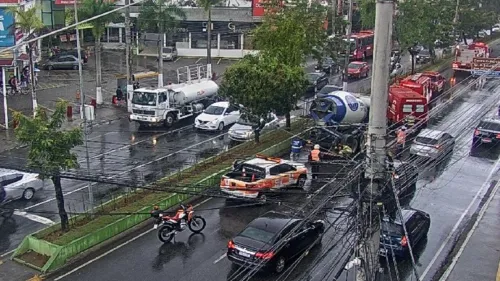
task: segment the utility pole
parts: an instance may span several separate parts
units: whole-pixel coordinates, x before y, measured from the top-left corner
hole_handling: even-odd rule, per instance
[[[37,107],[38,107],[37,102],[36,90],[35,79],[34,75],[35,75],[34,69],[33,50],[33,46],[35,42],[33,42],[27,44],[29,55],[29,66],[31,87],[32,101],[33,111],[33,115],[35,118]]]
[[[373,225],[372,214],[372,209],[377,209],[373,201],[379,195],[382,188],[388,181],[390,174],[387,169],[386,162],[387,155],[386,148],[387,120],[386,115],[388,95],[389,68],[390,60],[392,31],[393,25],[394,3],[392,0],[377,0],[376,9],[373,67],[371,85],[372,90],[368,132],[367,168],[365,177],[370,184],[366,187],[370,197],[369,204],[363,204],[362,209],[364,214],[368,213],[369,220],[367,224],[369,229],[360,234],[359,246],[360,257],[366,266],[360,266],[356,277],[358,281],[372,281],[375,275],[369,276],[365,269],[370,267],[370,272],[375,273],[378,268],[378,257],[380,233],[380,226]]]
[[[82,60],[81,53],[81,46],[78,25],[75,27],[76,32],[76,36],[78,59],[79,80],[80,102],[80,107],[81,117],[83,118],[84,134],[84,141],[86,157],[87,172],[90,177],[90,161],[88,147],[88,133],[87,118],[85,110],[85,96],[83,90]],[[93,189],[91,182],[88,182],[88,187],[90,211],[91,215],[93,215],[94,199]],[[74,1],[74,11],[75,23],[78,24],[77,5],[77,1]]]
[[[130,102],[129,95],[131,95],[133,91],[132,81],[131,60],[131,41],[130,18],[130,8],[128,5],[130,4],[130,0],[125,0],[125,6],[126,4],[125,13],[125,31],[126,53],[126,70],[127,86],[126,90],[127,110],[132,105],[129,105]]]
[[[212,7],[210,6],[208,10],[208,14],[207,31],[207,65],[211,65],[211,41],[212,43],[211,36],[212,24],[211,13]]]
[[[346,28],[346,34],[347,42],[346,53],[344,69],[343,78],[343,90],[347,92],[348,78],[348,72],[349,58],[351,51],[351,42],[352,20],[352,9],[353,7],[352,0],[349,0],[348,15],[348,24]]]
[[[159,24],[159,37],[160,35],[158,42],[158,86],[159,88],[163,87],[163,57],[164,37],[164,19],[160,19]],[[165,2],[163,0],[159,2],[160,4],[160,15],[161,13],[161,9]]]

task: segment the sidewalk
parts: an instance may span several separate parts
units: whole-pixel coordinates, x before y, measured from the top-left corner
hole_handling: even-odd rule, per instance
[[[93,122],[93,127],[109,124],[122,119],[128,118],[129,115],[125,106],[118,107],[113,105],[103,105],[97,107],[95,111],[96,116]],[[0,147],[0,153],[20,147],[15,138],[14,130],[11,127],[8,131],[3,128],[0,128],[0,143],[2,144]],[[80,115],[74,108],[73,115],[73,120],[71,121],[69,120],[61,126],[64,129],[68,129],[76,127],[81,126],[83,121],[80,117]]]
[[[500,190],[498,190],[491,201],[475,230],[470,237],[470,239],[466,245],[462,246],[462,253],[458,252],[458,258],[457,262],[446,280],[455,281],[500,281],[500,215]]]

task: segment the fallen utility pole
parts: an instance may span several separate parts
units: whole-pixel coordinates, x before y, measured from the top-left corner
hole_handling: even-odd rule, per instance
[[[390,173],[387,168],[386,163],[387,154],[386,149],[387,120],[386,115],[388,95],[389,79],[389,70],[394,7],[394,2],[391,0],[377,0],[376,9],[373,67],[371,85],[371,104],[368,129],[367,168],[365,177],[369,183],[367,187],[369,196],[369,202],[365,203],[361,199],[363,218],[369,218],[363,225],[367,226],[359,234],[359,243],[358,248],[360,257],[363,265],[359,267],[356,277],[358,281],[371,281],[375,278],[378,267],[378,256],[380,241],[380,226],[373,223],[372,215],[377,207],[374,203],[383,187],[388,183]]]
[[[347,42],[345,60],[344,70],[343,77],[343,90],[347,92],[348,78],[348,71],[349,59],[351,51],[351,44],[352,22],[352,11],[353,5],[352,0],[349,0],[348,15],[348,23],[346,29],[346,37]]]

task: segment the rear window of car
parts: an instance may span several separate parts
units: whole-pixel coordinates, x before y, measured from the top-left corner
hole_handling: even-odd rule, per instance
[[[241,236],[246,237],[248,238],[265,243],[271,243],[275,235],[275,233],[269,232],[265,230],[262,229],[249,226],[238,235]]]
[[[434,145],[438,143],[438,140],[430,138],[424,137],[417,137],[416,140],[416,142],[423,144]]]
[[[481,121],[479,125],[478,126],[479,129],[483,129],[488,130],[500,132],[500,124],[499,124],[492,122],[485,121]]]
[[[386,221],[383,221],[382,224],[382,231],[385,233],[390,234],[394,234],[399,235],[403,233],[403,231],[402,226],[397,224]]]
[[[263,168],[258,167],[258,166],[246,164],[242,164],[238,169],[239,171],[243,171],[243,169],[248,173],[265,174],[265,169]]]

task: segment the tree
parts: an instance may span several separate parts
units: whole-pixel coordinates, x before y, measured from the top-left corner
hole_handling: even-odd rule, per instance
[[[376,0],[361,0],[360,7],[361,24],[363,28],[367,28],[371,29],[375,27],[376,4]]]
[[[32,168],[40,173],[40,177],[45,178],[50,177],[54,185],[59,215],[61,220],[61,229],[66,232],[69,228],[68,221],[68,216],[65,210],[64,200],[61,183],[61,172],[70,169],[78,167],[77,155],[70,150],[77,146],[83,144],[81,128],[76,128],[62,131],[61,127],[65,118],[66,108],[68,103],[62,101],[57,103],[54,113],[48,118],[45,111],[42,107],[37,108],[37,114],[32,118],[26,116],[19,112],[14,112],[14,119],[18,126],[15,130],[15,134],[18,141],[23,144],[28,146],[28,167]]]
[[[96,70],[96,100],[97,104],[102,104],[103,102],[101,83],[102,83],[101,48],[101,38],[105,31],[107,25],[117,19],[118,14],[114,13],[103,15],[105,13],[112,11],[115,7],[114,1],[100,0],[82,0],[78,9],[78,19],[83,20],[97,16],[101,16],[92,21],[92,32],[95,42]]]
[[[291,66],[283,63],[274,58],[246,56],[239,62],[229,67],[225,72],[224,77],[219,90],[220,95],[228,98],[232,104],[241,104],[245,107],[243,110],[248,118],[257,124],[254,129],[255,133],[255,141],[259,143],[259,133],[265,123],[261,121],[271,112],[275,112],[278,114],[284,114],[287,118],[287,127],[290,127],[290,111],[294,109],[299,99],[304,93],[307,87],[307,81],[305,77],[303,68],[300,66]]]
[[[479,31],[483,30],[490,30],[493,25],[498,22],[498,3],[494,4],[486,0],[484,6],[480,2],[468,0],[461,0],[459,4],[458,15],[458,21],[456,25],[456,29],[462,36],[465,43],[466,41],[466,35],[473,36],[477,35]]]
[[[207,29],[206,27],[207,33],[207,64],[211,64],[211,41],[212,43],[211,36],[212,26],[211,11],[213,6],[221,2],[221,0],[197,0],[199,6],[201,6],[207,14]]]
[[[275,4],[269,8],[264,17],[263,23],[253,31],[254,41],[262,56],[274,57],[280,63],[292,66],[300,66],[308,56],[321,57],[327,37],[327,33],[325,27],[325,20],[327,16],[326,8],[316,3],[309,3],[303,0],[298,0],[291,6],[284,6]]]
[[[184,20],[186,17],[184,11],[174,4],[166,4],[165,0],[147,0],[141,5],[138,21],[140,27],[147,31],[158,33],[160,37],[158,43],[158,73],[160,74],[159,79],[159,87],[163,87],[163,54],[162,50],[164,45],[164,35],[165,31],[169,35],[173,33],[180,20]]]
[[[12,28],[12,33],[15,33],[16,29],[20,29],[25,36],[25,41],[29,40],[34,38],[35,34],[39,32],[45,27],[42,21],[38,15],[39,15],[38,9],[35,7],[25,10],[18,7],[8,7],[7,12],[11,14],[15,17],[15,22]],[[34,69],[33,53],[33,49],[36,43],[34,42],[28,44],[27,50],[29,58],[29,66],[31,83],[31,87],[33,110],[34,116],[38,110],[35,84]]]

